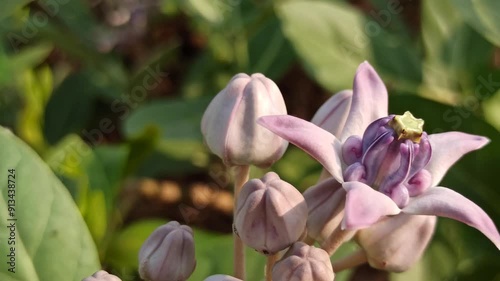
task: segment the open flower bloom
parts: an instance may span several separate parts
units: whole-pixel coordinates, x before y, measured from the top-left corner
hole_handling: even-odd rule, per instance
[[[342,221],[342,229],[355,230],[369,227],[385,217],[399,214],[420,215],[433,215],[451,218],[467,224],[479,230],[486,236],[500,249],[500,236],[493,222],[483,210],[474,203],[458,193],[448,188],[437,186],[449,168],[466,153],[481,148],[490,141],[484,137],[458,132],[451,132],[428,135],[422,130],[423,120],[415,118],[408,112],[401,116],[388,115],[388,97],[386,89],[377,72],[366,61],[359,66],[354,81],[352,95],[347,90],[345,94],[350,101],[350,105],[343,99],[339,98],[339,108],[350,108],[344,111],[346,115],[344,128],[339,129],[336,136],[310,122],[288,115],[260,117],[258,123],[285,139],[301,148],[321,163],[346,192],[344,215]],[[340,114],[339,120],[345,117]]]

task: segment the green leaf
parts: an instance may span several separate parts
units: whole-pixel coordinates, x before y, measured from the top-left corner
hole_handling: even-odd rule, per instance
[[[352,78],[359,64],[365,60],[371,60],[372,55],[369,39],[365,33],[364,17],[352,7],[340,2],[312,1],[289,1],[277,6],[277,13],[282,22],[284,35],[289,39],[309,74],[324,87],[330,91],[334,91],[352,87]]]
[[[157,131],[160,137],[160,140],[148,146],[154,145],[154,149],[135,157],[140,157],[145,162],[135,165],[136,171],[136,175],[147,176],[155,176],[162,175],[166,173],[185,173],[199,169],[198,167],[204,166],[208,160],[202,140],[200,125],[202,115],[209,101],[209,97],[203,97],[198,99],[190,100],[175,99],[169,100],[159,101],[142,106],[132,113],[129,118],[125,120],[124,125],[125,136],[129,139],[135,139],[149,131]],[[134,156],[140,147],[135,147],[137,148],[133,154]]]
[[[13,13],[18,9],[20,9],[25,6],[29,3],[33,1],[34,0],[4,0],[2,3],[2,8],[0,11],[0,20],[1,20],[9,16]]]
[[[66,135],[70,133],[82,133],[93,145],[97,145],[102,140],[103,134],[106,130],[99,128],[93,128],[87,131],[82,131],[90,120],[94,112],[94,102],[99,98],[112,96],[119,91],[108,79],[90,71],[84,71],[69,76],[54,90],[45,110],[44,130],[44,134],[47,140],[50,144],[54,144]]]
[[[117,196],[119,187],[123,178],[129,154],[129,147],[125,145],[119,145],[113,146],[109,145],[96,147],[93,151],[78,135],[69,135],[50,150],[46,157],[47,162],[60,179],[64,181],[77,204],[86,222],[90,229],[95,242],[100,246],[105,233],[107,229],[108,219],[113,210]]]
[[[142,106],[133,112],[130,117],[125,120],[124,129],[125,135],[130,138],[140,135],[147,127],[152,126],[160,129],[160,135],[163,140],[177,141],[180,140],[201,140],[200,124],[202,115],[209,102],[209,98],[198,98],[200,99],[190,100],[175,99],[159,101]]]
[[[24,108],[20,114],[17,126],[17,134],[34,149],[39,152],[44,151],[46,144],[43,136],[42,123],[45,106],[52,91],[52,73],[49,66],[41,67],[38,71],[26,71],[22,78],[24,85]]]
[[[496,128],[496,129],[500,131],[500,90],[494,94],[492,98],[483,103],[483,109],[485,116],[486,120]]]
[[[6,254],[10,252],[9,246],[6,242],[9,232],[2,230],[0,234],[0,239],[6,243],[0,243],[0,251],[3,253],[0,260],[3,265],[0,269],[0,279],[5,281],[38,280],[80,280],[96,271],[100,268],[96,249],[88,230],[68,192],[57,178],[35,153],[6,129],[0,128],[0,141],[3,145],[0,149],[0,156],[2,160],[0,164],[1,171],[0,178],[2,182],[7,183],[8,179],[9,169],[15,169],[15,179],[16,183],[15,196],[16,201],[15,216],[17,218],[15,234],[16,240],[16,273],[12,274],[8,270]],[[3,208],[0,208],[0,220],[6,223],[9,216],[6,206],[8,201],[7,184],[3,184],[0,188]]]
[[[254,73],[258,72],[262,73],[271,79],[276,80],[280,78],[288,68],[294,59],[294,52],[289,42],[285,38],[281,28],[280,23],[275,17],[273,17],[265,23],[249,41],[248,49],[249,55],[250,73]]]
[[[500,15],[498,11],[500,11],[500,2],[496,0],[452,0],[452,3],[457,7],[461,14],[467,22],[469,24],[491,42],[500,47]]]
[[[219,274],[224,274],[233,275],[233,240],[232,235],[224,234],[220,234],[194,229],[195,247],[197,263],[197,266],[194,273],[188,280],[194,281],[203,280],[210,275]],[[263,279],[265,262],[266,260],[264,256],[251,249],[247,248],[246,255],[246,265],[247,281],[259,281]]]
[[[426,55],[424,64],[425,68],[424,77],[425,83],[420,92],[424,96],[446,102],[452,103],[465,96],[460,93],[468,94],[476,93],[479,82],[478,77],[482,75],[493,75],[496,71],[491,65],[494,47],[472,28],[468,26],[456,7],[452,4],[452,0],[444,0],[442,1],[424,1],[422,12],[422,37]]]
[[[138,267],[138,256],[140,248],[144,242],[155,229],[167,223],[167,221],[158,219],[156,220],[144,220],[132,223],[114,235],[105,258],[105,262],[110,264],[114,269],[121,271],[125,275],[127,275],[137,271]]]

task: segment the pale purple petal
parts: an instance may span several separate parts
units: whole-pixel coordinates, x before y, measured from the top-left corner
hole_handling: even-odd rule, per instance
[[[355,135],[362,136],[364,131],[370,123],[380,118],[388,115],[388,97],[387,90],[381,79],[371,65],[365,61],[359,66],[354,79],[352,102],[348,117],[340,138],[342,142],[350,136]]]
[[[320,127],[328,131],[337,137],[339,136],[343,129],[350,109],[353,91],[351,90],[345,90],[335,94],[324,103],[318,110],[315,114],[311,121],[311,122]]]
[[[393,200],[384,194],[377,191],[365,184],[353,181],[343,183],[343,187],[347,192],[345,207],[345,214],[342,223],[342,229],[355,230],[368,227],[377,222],[382,218],[386,216],[399,214],[400,210]]]
[[[432,155],[430,160],[425,169],[431,173],[432,177],[432,181],[431,186],[436,186],[442,179],[449,168],[466,153],[479,149],[486,145],[489,141],[489,139],[485,137],[458,132],[448,132],[444,133],[429,135],[429,139],[432,149]]]
[[[265,116],[258,119],[258,123],[284,139],[294,144],[305,151],[322,164],[325,169],[339,182],[343,182],[340,156],[341,154],[341,145],[335,136],[315,125],[309,122],[299,118],[287,115],[274,115],[272,116]]]
[[[450,218],[460,221],[479,230],[487,237],[500,249],[500,235],[493,222],[487,214],[478,206],[476,204],[460,194],[450,189],[442,187],[433,187],[428,189],[425,193],[417,197],[413,197],[409,204],[401,211],[408,214],[423,215],[432,215]]]

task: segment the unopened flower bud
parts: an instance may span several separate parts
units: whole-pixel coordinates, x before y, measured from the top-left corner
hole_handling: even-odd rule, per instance
[[[293,244],[280,261],[275,264],[272,273],[272,280],[275,281],[330,281],[334,280],[334,274],[329,255],[324,250],[306,244],[302,242],[297,242]]]
[[[101,271],[98,271],[91,276],[83,279],[82,281],[121,281],[121,279],[114,275],[112,275],[107,272],[103,270],[99,270]]]
[[[194,243],[193,232],[191,228],[185,225],[180,225],[177,221],[172,221],[156,229],[148,238],[141,247],[139,254],[139,272],[141,277],[146,280],[155,281],[180,281],[187,280],[194,270],[196,265]]]
[[[220,157],[226,165],[255,165],[261,167],[268,167],[281,158],[289,143],[255,122],[259,117],[267,115],[286,115],[287,111],[281,92],[273,81],[259,73],[251,75],[241,73],[234,76],[225,88],[215,96],[204,113],[201,125],[202,134],[206,143],[212,152]]]
[[[241,281],[243,280],[227,275],[217,274],[219,275],[214,275],[207,278],[203,281]]]
[[[329,178],[307,189],[303,195],[306,201],[308,208],[308,217],[307,224],[308,236],[319,242],[323,242],[325,240],[333,233],[335,229],[340,227],[344,214],[344,205],[346,193],[341,184],[337,182],[334,178]],[[348,240],[352,238],[352,235],[345,238]]]
[[[395,216],[386,218],[368,228],[358,231],[355,238],[358,243],[365,251],[370,265],[375,268],[395,272],[402,272],[407,270],[420,259],[431,238],[435,228],[436,220],[436,216],[421,216],[402,214]]]
[[[235,226],[237,232],[243,242],[248,246],[264,254],[274,254],[286,248],[299,239],[305,228],[308,212],[306,203],[301,193],[290,184],[280,179],[278,175],[273,172],[269,172],[261,179],[253,179],[249,181],[244,185],[238,198],[236,207]]]

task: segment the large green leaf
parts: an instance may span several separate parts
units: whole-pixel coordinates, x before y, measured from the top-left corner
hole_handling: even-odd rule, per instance
[[[333,91],[352,87],[352,78],[358,66],[362,61],[371,59],[371,50],[369,38],[365,32],[364,18],[358,11],[344,3],[320,1],[289,1],[277,6],[277,13],[282,22],[284,34],[289,39],[307,70],[324,88]]]
[[[206,97],[202,97],[194,100],[171,99],[143,105],[135,111],[125,120],[124,127],[125,136],[129,139],[134,139],[144,134],[149,130],[157,131],[160,137],[159,141],[154,143],[154,151],[149,151],[148,155],[143,155],[145,161],[135,168],[137,168],[136,174],[143,176],[157,176],[166,173],[185,173],[189,171],[193,171],[198,166],[203,166],[207,160],[204,146],[201,140],[200,124],[203,113],[210,100]]]
[[[252,73],[259,72],[274,80],[279,79],[288,68],[294,59],[294,53],[290,43],[286,40],[280,27],[280,23],[274,16],[264,24],[253,37],[249,40],[248,45],[250,71]]]
[[[493,57],[494,47],[475,30],[468,26],[456,7],[452,4],[452,0],[444,0],[442,1],[423,1],[422,18],[422,34],[423,44],[426,55],[424,63],[425,69],[424,76],[425,84],[420,90],[422,95],[441,101],[454,102],[467,96],[461,93],[477,95],[481,91],[480,97],[475,97],[479,100],[494,93],[490,91],[485,95],[486,89],[477,89],[485,77],[494,75],[492,81],[497,81],[499,76],[498,70],[493,68],[491,62]]]
[[[1,167],[0,179],[4,184],[0,185],[1,197],[0,219],[3,223],[0,233],[0,249],[2,253],[0,260],[3,265],[0,269],[0,279],[7,281],[66,280],[80,280],[98,270],[100,266],[95,246],[84,222],[69,193],[57,178],[35,153],[9,131],[2,128],[0,132],[0,141],[3,145],[0,149]],[[16,184],[15,193],[16,206],[15,210],[16,224],[15,234],[16,270],[15,275],[8,271],[6,256],[12,246],[7,244],[7,236],[11,235],[6,229],[4,224],[10,216],[6,207],[9,199],[7,189],[9,169],[15,169],[15,180]]]
[[[494,0],[452,0],[453,4],[455,4],[462,15],[470,25],[495,45],[500,46],[500,1]]]
[[[129,154],[129,147],[126,145],[107,145],[99,146],[94,149],[90,148],[79,136],[72,134],[66,137],[49,151],[46,157],[48,165],[65,184],[76,202],[90,230],[95,242],[99,247],[107,230],[108,224],[108,219],[115,208],[115,206],[120,184],[123,179]]]
[[[153,103],[147,104],[134,111],[130,117],[125,121],[124,130],[126,136],[131,137],[140,135],[146,128],[150,126],[158,128],[161,136],[163,140],[175,141],[196,140],[201,140],[200,124],[202,115],[209,101],[207,98],[201,98],[194,100],[169,100],[157,101]]]
[[[66,135],[70,133],[83,133],[86,138],[96,146],[102,140],[103,134],[110,130],[113,124],[105,126],[100,125],[105,119],[101,120],[98,128],[93,128],[86,131],[82,131],[90,120],[94,112],[94,104],[97,98],[109,97],[113,93],[119,92],[119,89],[106,78],[90,71],[83,71],[69,76],[55,89],[45,109],[44,134],[49,143],[54,144]]]

